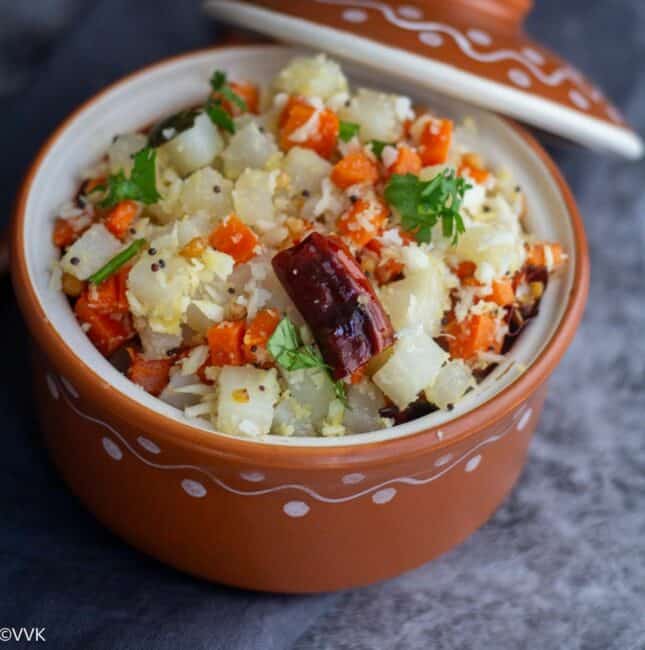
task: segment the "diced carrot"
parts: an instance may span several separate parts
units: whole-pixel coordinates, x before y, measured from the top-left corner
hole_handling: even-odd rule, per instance
[[[91,307],[88,301],[88,296],[86,291],[77,300],[74,309],[80,323],[88,325],[87,334],[90,339],[104,356],[109,356],[119,348],[127,341],[134,337],[136,333],[132,326],[129,314],[104,314]]]
[[[88,305],[90,308],[99,313],[108,315],[113,314],[126,314],[130,311],[126,295],[127,285],[127,280],[131,267],[130,265],[124,267],[98,285],[91,285],[86,289]]]
[[[53,235],[52,239],[55,246],[59,248],[63,249],[73,244],[92,224],[92,220],[87,215],[83,214],[82,215],[68,218],[57,218],[54,224]]]
[[[209,328],[207,334],[208,344],[210,349],[211,359],[211,364],[217,366],[238,366],[244,364],[243,343],[245,328],[245,321],[223,321]]]
[[[488,179],[489,175],[488,170],[481,168],[476,167],[462,162],[457,171],[457,176],[467,176],[474,181],[479,184],[484,183]]]
[[[248,261],[256,254],[255,250],[258,244],[258,238],[252,229],[239,219],[235,214],[231,214],[224,219],[213,231],[210,235],[209,240],[211,246],[217,250],[232,256],[237,263],[243,263]]]
[[[515,299],[515,297],[512,278],[509,276],[493,281],[491,294],[485,298],[501,306],[511,305]]]
[[[292,140],[293,134],[307,123],[315,113],[316,109],[301,98],[291,98],[283,110],[280,120],[280,145],[283,150],[288,150],[295,146],[312,149],[322,157],[328,159],[335,150],[339,131],[339,119],[331,109],[323,109],[319,111],[315,130],[301,141]]]
[[[67,247],[74,243],[79,236],[79,233],[74,228],[70,220],[61,218],[57,218],[54,225],[53,234],[53,242],[55,246],[62,249]]]
[[[374,274],[379,285],[387,284],[399,278],[402,274],[404,270],[404,265],[400,262],[391,258],[377,265]]]
[[[337,187],[344,189],[357,184],[374,184],[378,179],[379,174],[377,164],[364,153],[360,151],[356,151],[347,155],[338,162],[333,168],[330,175],[331,179]]]
[[[378,200],[370,202],[360,198],[352,207],[339,218],[337,227],[340,234],[352,240],[355,245],[359,247],[363,247],[371,240],[380,233],[387,219],[389,212],[388,208],[382,201]]]
[[[450,120],[432,119],[427,122],[422,132],[420,140],[419,153],[422,162],[425,166],[441,164],[446,161],[451,144],[453,127],[453,122]]]
[[[109,212],[104,223],[105,227],[117,238],[122,239],[125,237],[131,224],[139,214],[141,209],[137,202],[128,199],[118,202]]]
[[[446,337],[450,355],[454,358],[471,359],[480,352],[487,351],[499,352],[501,348],[501,342],[496,340],[497,325],[495,320],[490,314],[479,314],[469,316],[461,322],[454,320],[445,328],[450,337]]]
[[[131,361],[127,374],[130,380],[142,387],[149,393],[157,397],[169,383],[169,372],[175,360],[173,357],[160,359],[149,360],[145,359],[143,355],[132,350],[128,349]]]
[[[562,246],[558,243],[539,242],[530,246],[527,257],[527,263],[533,266],[542,266],[546,267],[550,270],[556,268],[564,263],[565,258]]]
[[[363,379],[365,375],[365,366],[359,368],[353,373],[351,374],[350,379],[350,383],[353,385],[359,384]]]
[[[461,163],[457,171],[457,176],[467,176],[477,183],[483,183],[489,178],[489,174],[480,155],[473,153],[465,153],[461,159]]]
[[[482,286],[480,282],[473,276],[467,276],[463,278],[462,277],[461,282],[462,286],[471,287],[478,287]],[[479,300],[477,299],[479,298],[475,297],[475,301]]]
[[[476,263],[469,261],[461,261],[455,270],[456,275],[462,280],[468,277],[472,277],[476,270]]]
[[[422,166],[421,158],[415,150],[405,145],[398,146],[398,156],[394,164],[390,166],[387,170],[389,174],[395,174],[404,175],[409,173],[414,174],[418,174]]]
[[[380,256],[382,250],[384,246],[382,242],[377,239],[371,239],[365,246],[368,250],[372,251]]]
[[[383,285],[398,279],[402,274],[404,270],[404,264],[393,258],[390,258],[374,262],[373,269],[369,269],[374,275],[379,285]],[[378,239],[372,239],[366,244],[365,248],[380,257],[384,246]],[[401,237],[404,241],[404,245],[410,243],[410,241],[403,236],[408,234],[401,231]]]
[[[249,112],[256,114],[259,112],[259,92],[257,86],[250,83],[241,81],[242,82],[229,82],[228,85],[233,92],[245,102]],[[211,95],[213,99],[219,101],[227,112],[233,116],[240,116],[243,112],[240,107],[226,98],[219,92],[213,92]]]
[[[513,282],[513,278],[511,276],[493,280],[490,293],[486,295],[483,299],[488,301],[492,301],[501,306],[512,304],[515,298]],[[456,275],[459,277],[463,286],[479,287],[483,285],[473,276],[476,270],[476,264],[470,261],[461,261],[455,270]],[[482,298],[479,296],[475,296],[475,303],[479,302]]]
[[[259,311],[253,320],[248,326],[244,335],[243,342],[243,350],[245,361],[249,363],[261,365],[270,365],[266,346],[271,336],[280,322],[280,313],[274,309],[264,309]]]

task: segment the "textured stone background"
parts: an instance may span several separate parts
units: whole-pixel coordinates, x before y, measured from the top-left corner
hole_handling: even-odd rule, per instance
[[[492,521],[457,550],[417,571],[378,586],[339,594],[305,598],[257,595],[214,586],[180,575],[133,551],[102,529],[76,502],[53,471],[40,446],[29,395],[28,344],[6,279],[0,286],[0,327],[5,337],[0,403],[3,452],[0,458],[0,586],[0,625],[45,625],[50,648],[391,649],[479,649],[645,650],[645,340],[644,163],[636,164],[561,146],[551,148],[574,190],[587,224],[593,266],[590,305],[577,339],[552,379],[550,396],[520,484]],[[193,2],[105,0],[94,2],[59,0],[16,3],[0,0],[0,116],[5,127],[0,146],[0,214],[7,216],[17,182],[38,145],[55,124],[82,99],[124,73],[163,56],[212,43],[219,29],[202,17]],[[603,85],[641,132],[645,131],[645,3],[641,0],[538,0],[528,30],[577,63]]]

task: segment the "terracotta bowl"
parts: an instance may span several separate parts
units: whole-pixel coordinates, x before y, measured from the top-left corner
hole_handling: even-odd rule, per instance
[[[190,54],[157,64],[122,80],[86,103],[64,122],[44,146],[30,170],[18,197],[12,233],[12,274],[17,297],[35,343],[34,375],[40,423],[53,460],[72,490],[101,522],[135,547],[179,569],[222,583],[253,589],[286,592],[318,592],[368,584],[414,568],[459,544],[490,517],[517,480],[545,399],[546,381],[569,345],[581,318],[588,289],[588,255],[583,227],[573,199],[558,170],[535,141],[520,128],[493,115],[376,78],[361,77],[361,70],[349,68],[350,76],[376,86],[397,88],[459,120],[471,114],[479,125],[478,146],[492,161],[510,166],[529,199],[529,226],[542,238],[562,241],[569,254],[568,268],[549,285],[539,317],[530,324],[506,362],[450,414],[438,412],[394,429],[336,439],[273,437],[254,442],[211,431],[135,387],[100,356],[80,329],[64,297],[49,288],[48,268],[56,252],[50,242],[50,228],[58,206],[73,194],[80,171],[100,157],[114,134],[136,128],[203,97],[210,72],[216,67],[227,69],[233,77],[266,80],[294,54],[294,49],[275,46],[225,47]]]

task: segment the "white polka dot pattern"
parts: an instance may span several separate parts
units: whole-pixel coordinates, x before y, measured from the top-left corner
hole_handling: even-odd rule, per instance
[[[185,479],[181,481],[181,485],[185,492],[189,495],[196,498],[202,498],[207,495],[207,491],[203,484],[197,481],[190,479]]]
[[[103,437],[101,441],[104,449],[107,454],[113,459],[117,461],[121,460],[123,456],[123,453],[118,445],[114,441],[107,437]]]
[[[465,472],[469,473],[474,471],[480,464],[482,459],[482,455],[477,455],[468,460],[465,466]]]
[[[372,495],[372,501],[376,504],[381,505],[387,503],[393,499],[397,492],[395,488],[390,487],[379,490]]]
[[[310,511],[310,507],[306,503],[302,501],[291,501],[284,504],[283,508],[283,512],[288,516],[294,518],[300,518],[306,515]]]

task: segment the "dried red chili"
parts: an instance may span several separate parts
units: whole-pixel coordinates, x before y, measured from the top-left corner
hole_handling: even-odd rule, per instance
[[[281,252],[273,258],[272,264],[280,281],[311,329],[325,361],[330,367],[335,380],[350,375],[393,343],[394,335],[392,326],[372,287],[349,250],[338,238],[313,233],[300,243]]]

